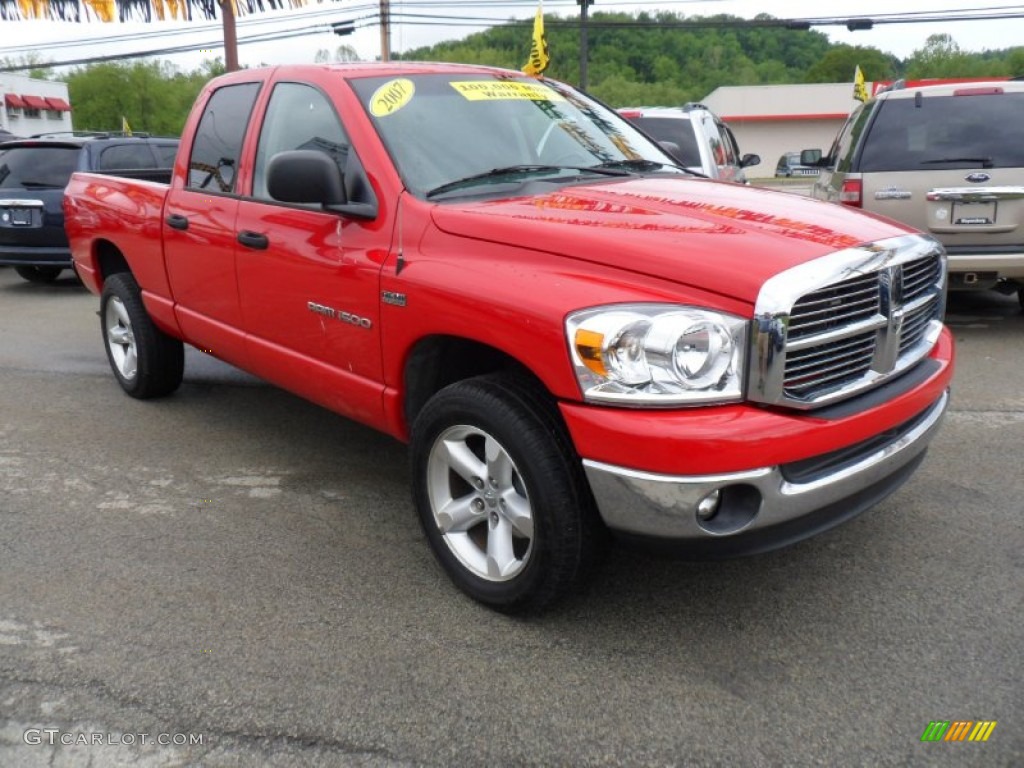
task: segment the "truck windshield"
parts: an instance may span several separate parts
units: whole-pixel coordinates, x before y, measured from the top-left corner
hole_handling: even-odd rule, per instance
[[[522,184],[542,177],[549,181],[571,181],[583,177],[609,176],[606,169],[619,168],[620,173],[662,171],[675,173],[674,160],[615,113],[559,82],[504,75],[432,75],[355,79],[351,83],[375,125],[409,191],[421,197],[438,197],[439,192],[472,193],[501,184]]]

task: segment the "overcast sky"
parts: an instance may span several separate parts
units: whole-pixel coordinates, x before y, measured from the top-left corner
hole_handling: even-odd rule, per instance
[[[129,24],[74,23],[42,21],[0,22],[0,58],[34,51],[52,61],[205,42],[211,45],[209,52],[160,55],[187,70],[198,66],[202,59],[222,55],[220,22]],[[238,50],[242,65],[312,62],[317,49],[335,49],[341,43],[352,45],[362,59],[373,59],[380,55],[380,30],[375,23],[378,0],[346,0],[313,5],[301,10],[262,13],[239,20],[239,37],[309,27],[302,36],[279,41],[242,44]],[[828,11],[840,3],[809,0],[637,0],[621,4],[596,1],[591,11],[644,11],[670,10],[690,16],[725,13],[749,19],[762,12],[780,18],[822,18],[834,16],[979,10],[1024,12],[1024,5],[974,0],[863,0],[842,3],[844,11]],[[397,20],[392,26],[392,50],[400,52],[444,40],[458,39],[485,27],[462,26],[473,17],[530,19],[537,5],[530,0],[479,0],[391,0],[391,12]],[[946,32],[966,51],[1006,48],[1024,44],[1024,19],[885,24],[866,31],[848,32],[844,26],[814,27],[838,43],[873,46],[904,59],[923,46],[929,35]],[[549,0],[543,5],[546,15],[578,18],[577,0]],[[325,28],[331,21],[356,20],[356,33],[346,37],[334,36]],[[430,25],[400,22],[402,13],[444,16]],[[524,30],[523,63],[529,50],[529,32]],[[173,30],[174,35],[154,35]],[[311,28],[323,24],[322,32]]]

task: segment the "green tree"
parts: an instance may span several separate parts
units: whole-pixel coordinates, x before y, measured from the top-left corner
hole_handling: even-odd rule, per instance
[[[133,131],[170,135],[179,135],[196,96],[207,81],[225,70],[221,59],[206,60],[198,70],[186,74],[169,62],[153,60],[96,64],[74,69],[66,78],[76,129],[83,130],[114,131],[122,129],[122,118],[127,120]]]
[[[853,81],[856,67],[860,67],[862,73],[867,81],[893,80],[900,76],[900,63],[896,58],[873,47],[867,47],[844,45],[836,45],[824,54],[821,59],[807,70],[805,77],[806,82],[831,83]]]

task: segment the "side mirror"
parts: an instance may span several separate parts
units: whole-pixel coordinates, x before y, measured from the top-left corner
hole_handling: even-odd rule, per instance
[[[343,174],[334,161],[322,152],[311,150],[289,150],[274,155],[268,164],[266,173],[267,189],[270,197],[283,202],[329,205],[345,205],[347,201]]]
[[[756,154],[744,154],[740,162],[740,167],[743,168],[754,166],[760,164],[761,160],[760,156]]]
[[[803,149],[800,154],[800,164],[805,166],[820,167],[824,164],[823,162],[822,151],[819,149]]]

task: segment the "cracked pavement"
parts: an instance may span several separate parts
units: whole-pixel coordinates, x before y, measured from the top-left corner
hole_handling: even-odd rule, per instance
[[[481,765],[1012,766],[1024,764],[1021,640],[1024,635],[1024,473],[1024,319],[1013,299],[996,296],[954,298],[949,319],[958,341],[958,368],[951,412],[924,465],[894,498],[836,530],[782,552],[721,563],[687,563],[617,547],[587,590],[539,618],[510,619],[478,607],[451,586],[431,558],[412,511],[405,448],[189,349],[183,389],[164,401],[138,402],[122,395],[107,367],[99,335],[96,299],[66,277],[53,286],[28,285],[3,267],[0,289],[0,766],[80,768],[115,766],[477,766]],[[921,744],[921,733],[933,719],[998,720],[986,744]],[[154,743],[160,734],[203,743]]]

